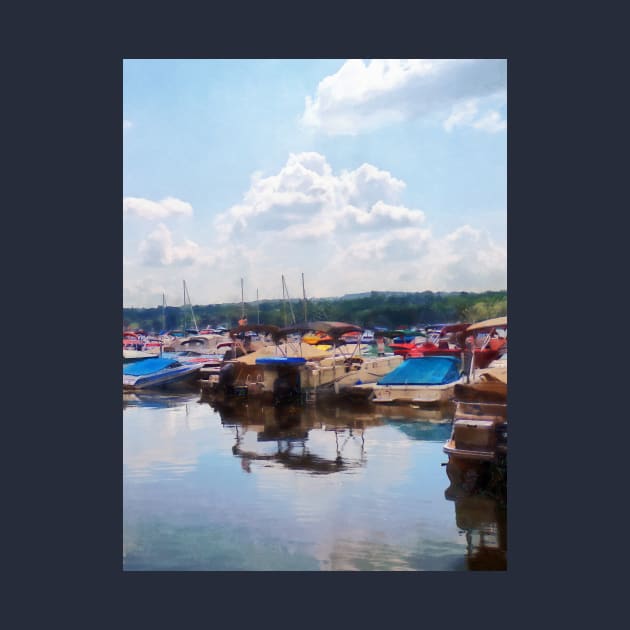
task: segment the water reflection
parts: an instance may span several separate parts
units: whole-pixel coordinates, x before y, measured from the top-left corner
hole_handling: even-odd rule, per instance
[[[327,474],[346,471],[366,464],[364,431],[365,427],[383,424],[382,420],[368,413],[353,413],[339,408],[279,407],[234,403],[230,404],[214,402],[213,407],[220,414],[222,425],[235,428],[235,443],[232,448],[232,453],[241,459],[244,471],[251,472],[251,462],[273,462],[294,470],[304,471],[313,474]],[[313,441],[309,441],[309,434],[314,428],[330,435],[329,443],[318,453],[311,452]],[[275,443],[275,451],[270,453],[267,447],[269,443]],[[254,432],[257,440],[246,439]]]
[[[443,444],[449,436],[453,409],[448,407],[428,410],[404,406],[399,407],[349,404],[306,406],[278,406],[264,405],[241,400],[221,401],[207,399],[208,404],[219,413],[223,425],[233,427],[235,431],[235,443],[232,449],[233,454],[243,459],[243,469],[250,473],[252,461],[276,462],[289,468],[320,474],[346,471],[366,464],[365,441],[365,428],[386,425],[395,428],[414,440],[431,441]],[[313,429],[334,434],[334,451],[330,447],[327,455],[313,453],[309,447],[309,434]],[[276,442],[276,452],[261,451],[259,443]],[[247,433],[256,433],[257,445],[247,440]],[[328,446],[332,447],[332,437]]]
[[[134,570],[470,570],[491,562],[486,551],[497,537],[487,518],[473,520],[469,493],[453,482],[447,496],[443,446],[451,430],[452,410],[348,404],[275,407],[244,401],[216,403],[196,393],[140,392],[124,395],[124,532],[124,569]]]
[[[450,463],[447,468],[450,484],[445,493],[445,498],[454,502],[457,527],[465,533],[467,567],[471,570],[507,570],[507,482],[504,468],[493,464],[477,463],[456,467]]]
[[[174,408],[191,401],[191,397],[197,399],[197,394],[196,390],[192,393],[186,390],[160,390],[156,390],[141,392],[123,391],[122,400],[124,409],[131,407],[140,407],[156,409]]]

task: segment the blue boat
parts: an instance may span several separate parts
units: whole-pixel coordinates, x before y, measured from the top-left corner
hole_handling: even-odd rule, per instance
[[[161,386],[181,381],[195,374],[201,367],[201,363],[184,363],[172,358],[150,358],[123,366],[123,389],[139,389],[151,387]]]
[[[445,356],[428,356],[424,357],[409,358],[392,371],[378,381],[373,388],[373,402],[378,403],[406,402],[415,403],[445,403],[453,398],[455,385],[464,382],[465,378],[462,374],[461,360],[457,357]]]

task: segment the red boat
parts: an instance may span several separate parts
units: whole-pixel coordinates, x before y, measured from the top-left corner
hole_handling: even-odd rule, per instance
[[[406,358],[410,351],[416,347],[418,338],[426,334],[419,331],[403,330],[397,330],[384,333],[384,336],[393,339],[393,342],[388,344],[388,346],[395,354]],[[395,341],[400,337],[401,341]],[[410,339],[409,341],[405,341],[405,339]]]
[[[484,369],[502,353],[507,348],[507,316],[482,321],[469,326],[466,332],[466,344],[468,348],[473,349],[474,356],[473,369]]]
[[[433,330],[429,329],[429,335],[424,343],[420,344],[414,344],[407,353],[407,357],[436,356],[460,356],[464,351],[464,347],[465,331],[469,328],[469,323],[459,323],[444,326],[437,330]]]

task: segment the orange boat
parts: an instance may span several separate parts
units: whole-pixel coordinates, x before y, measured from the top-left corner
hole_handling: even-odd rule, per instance
[[[321,331],[319,331],[312,334],[303,336],[302,341],[311,345],[328,344],[332,344],[333,338],[327,334]]]

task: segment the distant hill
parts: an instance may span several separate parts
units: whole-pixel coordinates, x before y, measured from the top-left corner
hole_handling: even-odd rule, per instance
[[[367,328],[378,326],[394,328],[439,323],[466,321],[473,322],[493,317],[507,315],[507,291],[467,292],[430,292],[371,291],[334,297],[314,298],[307,299],[307,316],[309,320],[330,320],[351,322]],[[172,329],[193,326],[190,308],[168,306],[163,310],[160,305],[153,308],[123,308],[123,327],[150,330]],[[265,323],[283,326],[294,321],[304,321],[304,303],[300,298],[288,301],[267,299],[259,302],[246,302],[245,309],[250,323]],[[198,305],[193,306],[196,321],[199,327],[214,326],[226,323],[232,327],[241,316],[241,303],[233,303]]]

